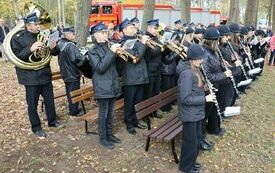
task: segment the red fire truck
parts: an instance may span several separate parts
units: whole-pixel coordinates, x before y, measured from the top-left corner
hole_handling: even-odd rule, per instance
[[[108,1],[104,2],[96,2],[92,1],[91,7],[90,24],[91,26],[102,21],[106,23],[112,23],[115,25],[119,24],[123,20],[127,17],[127,18],[132,19],[130,18],[136,17],[140,20],[142,20],[144,4],[123,4],[119,2],[113,2]],[[212,24],[218,25],[220,22],[221,15],[220,11],[213,10],[200,8],[191,8],[191,21],[194,23],[201,23],[205,25]],[[154,12],[154,18],[157,18],[161,21],[159,22],[168,25],[173,26],[174,22],[175,21],[181,18],[181,12],[179,8],[176,8],[171,5],[166,5],[156,4]]]

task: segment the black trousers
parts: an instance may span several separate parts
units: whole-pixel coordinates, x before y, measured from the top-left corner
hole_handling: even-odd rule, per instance
[[[180,158],[179,169],[182,171],[189,172],[195,164],[199,153],[199,150],[200,142],[202,138],[202,133],[201,127],[202,129],[201,121],[196,121],[198,122],[184,122],[182,123],[183,127],[182,132],[181,154]]]
[[[215,104],[212,102],[206,102],[205,108],[205,112],[207,120],[208,123],[207,123],[206,127],[208,132],[212,134],[216,134],[220,133],[221,129],[220,126],[220,122],[221,124],[219,117],[217,113],[217,110]],[[203,129],[203,133],[206,134],[205,129]]]
[[[159,94],[160,92],[160,84],[161,80],[160,79],[160,75],[156,75],[158,76],[149,76],[149,84],[146,85],[145,92],[145,99],[148,99],[154,96]],[[156,114],[156,111],[155,111],[151,114]]]
[[[271,54],[269,60],[269,65],[275,65],[275,50],[270,52],[272,53]]]
[[[48,123],[49,126],[55,125],[56,121],[56,115],[54,101],[53,90],[52,83],[47,83],[49,84],[41,85],[37,85],[33,86],[25,85],[26,93],[26,97],[28,108],[29,119],[31,124],[32,131],[35,132],[41,130],[41,124],[40,119],[38,115],[37,108],[40,94],[43,97],[44,101],[45,107]]]
[[[176,79],[175,75],[161,75],[161,91],[163,92],[172,88],[175,86],[176,86]],[[169,111],[173,108],[171,108],[172,103],[171,103],[169,104],[168,104],[162,107],[161,110],[164,111]]]
[[[99,107],[99,112],[98,127],[99,135],[101,139],[107,139],[107,136],[109,136],[113,134],[112,125],[114,116],[115,100],[117,99],[113,98],[108,98],[106,99],[97,99],[97,100]]]
[[[66,92],[67,98],[69,105],[69,115],[75,116],[76,115],[80,112],[79,111],[78,107],[79,103],[77,103],[73,104],[71,100],[70,92],[76,90],[80,88],[80,79],[79,81],[69,82],[65,82]]]
[[[134,105],[144,100],[144,91],[145,85],[126,85],[128,86],[124,86],[124,121],[126,125],[127,128],[133,128],[138,123],[135,111]]]

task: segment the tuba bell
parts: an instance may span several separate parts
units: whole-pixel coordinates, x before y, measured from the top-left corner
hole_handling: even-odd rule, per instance
[[[43,41],[44,47],[42,50],[38,50],[33,53],[29,58],[29,62],[22,61],[22,60],[17,57],[16,56],[13,52],[11,48],[11,40],[14,35],[23,30],[25,25],[23,20],[21,19],[18,23],[6,36],[3,42],[3,47],[9,61],[13,63],[16,67],[23,69],[30,70],[37,70],[42,68],[47,65],[50,61],[51,60],[50,51],[49,47],[47,45],[47,41],[45,32],[40,32],[37,37],[38,42],[39,41]],[[39,19],[40,23],[42,29],[49,29],[51,25],[51,20],[47,11],[40,5],[34,2],[29,2],[25,4],[24,9],[24,15],[31,14],[29,13],[35,12]]]

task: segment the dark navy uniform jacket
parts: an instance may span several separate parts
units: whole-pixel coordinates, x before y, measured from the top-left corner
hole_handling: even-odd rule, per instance
[[[60,53],[58,56],[58,61],[60,68],[60,72],[64,82],[72,82],[79,81],[81,76],[81,74],[77,66],[80,66],[85,58],[80,52],[75,43],[70,41],[65,38],[62,38],[58,43],[58,47],[60,51]]]
[[[30,49],[33,43],[37,42],[37,34],[32,33],[28,31],[26,29],[13,36],[12,40],[11,41],[11,47],[14,53],[17,57],[23,61],[28,62],[29,62],[29,57],[32,53]],[[47,64],[46,66],[38,70],[29,70],[21,69],[15,66],[19,84],[26,85],[42,85],[47,84],[52,81],[51,80],[51,71],[50,64]],[[57,55],[58,51],[54,50],[51,54],[53,55]]]
[[[95,91],[94,97],[95,99],[116,98],[120,96],[121,94],[120,83],[119,85],[118,75],[116,67],[116,60],[115,62],[116,57],[115,53],[110,50],[107,44],[108,43],[95,43],[88,52],[89,62],[92,67],[93,71],[92,77],[93,85],[94,93]]]
[[[177,94],[178,111],[179,117],[182,122],[195,122],[204,119],[205,115],[205,101],[206,103],[205,96],[204,87],[199,87],[198,84],[198,80],[195,74],[191,68],[189,61],[180,61],[177,67],[177,73],[179,77],[178,81]]]

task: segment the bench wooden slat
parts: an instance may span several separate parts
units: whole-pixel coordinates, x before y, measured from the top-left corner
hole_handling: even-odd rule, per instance
[[[165,141],[170,141],[171,140],[179,134],[182,130],[182,125],[180,126],[175,130],[163,139]]]
[[[147,107],[152,105],[152,104],[156,103],[162,99],[167,97],[168,96],[174,94],[172,93],[176,93],[176,87],[173,88],[168,90],[162,93],[148,99],[135,105],[135,111],[138,112],[143,109]]]
[[[70,93],[71,97],[73,97],[81,95],[85,93],[93,91],[92,90],[92,86],[84,86],[79,89],[75,90],[71,92]]]
[[[181,126],[181,122],[178,120],[177,122],[164,131],[162,133],[156,137],[157,139],[161,140],[171,133],[180,126]]]
[[[155,111],[156,111],[161,108],[161,104],[162,103],[158,102],[154,104],[153,105],[142,110],[136,113],[136,116],[138,120],[142,119],[142,118],[147,116],[151,113]]]
[[[83,115],[79,117],[80,120],[93,121],[97,120],[98,118],[98,109],[94,110],[92,110]]]
[[[173,116],[171,117],[170,117],[165,121],[159,125],[157,126],[159,127],[151,129],[147,132],[147,136],[149,136],[155,132],[156,131],[160,129],[158,128],[163,126],[177,117],[178,116]]]
[[[118,110],[124,107],[124,99],[120,99],[116,101],[115,104],[115,110]]]
[[[77,103],[83,100],[89,99],[93,96],[94,92],[92,91],[88,92],[87,92],[81,95],[74,97],[70,100],[72,100],[72,103]]]
[[[61,97],[66,96],[66,91],[64,90],[57,90],[59,91],[55,91],[54,94],[54,99],[60,98]]]
[[[159,126],[158,130],[151,134],[150,133],[150,137],[155,138],[160,134],[162,133],[172,126],[176,123],[178,122],[178,118],[176,116],[175,118],[171,120],[171,121],[166,123],[165,125],[161,126]]]

